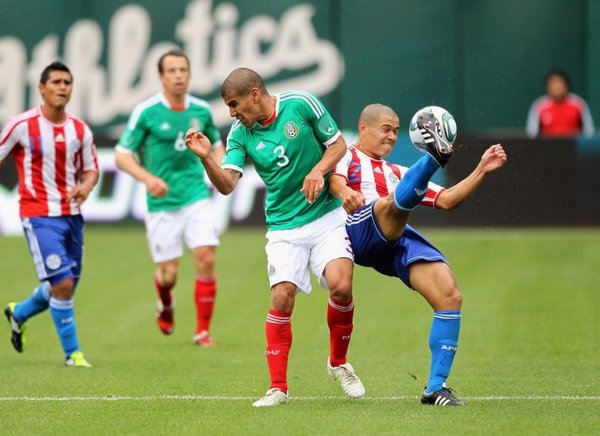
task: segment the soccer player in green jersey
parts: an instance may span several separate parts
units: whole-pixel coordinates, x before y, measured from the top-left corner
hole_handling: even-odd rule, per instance
[[[226,153],[222,166],[210,155],[211,141],[206,135],[192,128],[186,133],[186,143],[200,158],[212,183],[223,194],[231,193],[242,175],[247,158],[252,162],[266,186],[266,210],[268,273],[271,289],[271,305],[266,322],[266,354],[271,382],[266,395],[254,402],[253,407],[274,406],[288,401],[287,369],[288,355],[292,342],[291,317],[297,292],[311,293],[310,270],[318,277],[321,285],[329,291],[327,320],[330,331],[330,351],[326,369],[332,378],[339,380],[346,395],[354,398],[364,396],[365,389],[346,357],[353,326],[352,274],[353,270],[353,255],[344,226],[345,214],[339,201],[329,193],[328,182],[330,170],[346,153],[346,144],[330,114],[316,97],[306,92],[285,92],[272,96],[266,88],[260,75],[248,68],[238,68],[229,74],[222,86],[221,95],[235,121],[228,136]]]
[[[212,151],[218,161],[222,158],[224,151],[218,130],[213,121],[211,109],[205,101],[191,96],[187,91],[190,79],[189,58],[182,52],[173,50],[162,55],[158,63],[159,77],[163,86],[163,91],[138,104],[132,112],[127,127],[116,147],[116,162],[118,167],[146,185],[148,212],[145,221],[150,252],[155,265],[154,282],[159,296],[157,324],[163,333],[169,335],[174,331],[174,299],[172,292],[178,276],[179,258],[183,255],[184,243],[191,251],[196,268],[195,289],[195,301],[197,312],[197,324],[193,340],[200,346],[214,346],[209,331],[216,291],[215,258],[216,247],[219,243],[217,225],[211,204],[212,191],[204,181],[204,169],[196,156],[186,147],[184,139],[185,133],[190,127],[204,132],[213,144]],[[134,154],[140,150],[142,161]]]

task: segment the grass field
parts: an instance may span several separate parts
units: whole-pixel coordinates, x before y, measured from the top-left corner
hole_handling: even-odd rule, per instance
[[[420,406],[418,399],[428,374],[429,356],[427,341],[432,312],[425,302],[397,281],[357,267],[355,278],[355,328],[349,356],[368,391],[364,400],[345,400],[340,387],[326,376],[325,366],[328,349],[328,333],[325,321],[327,294],[317,287],[309,297],[299,296],[293,318],[294,343],[289,366],[290,402],[278,408],[254,409],[249,405],[269,387],[264,350],[264,323],[269,301],[265,264],[263,230],[230,230],[224,235],[218,257],[219,291],[212,333],[219,346],[205,350],[193,345],[192,272],[189,255],[184,260],[177,292],[176,330],[172,337],[161,336],[154,322],[155,301],[150,263],[141,226],[126,228],[87,228],[84,273],[75,302],[80,340],[87,357],[95,366],[91,369],[63,367],[60,349],[48,312],[28,321],[28,347],[22,355],[13,351],[6,322],[0,328],[0,435],[58,434],[264,434],[351,435],[416,434],[597,434],[600,413],[600,284],[600,229],[502,230],[424,230],[431,240],[445,252],[453,267],[464,298],[460,347],[449,383],[467,404],[465,408],[437,408]],[[0,238],[1,305],[26,297],[35,284],[33,269],[23,238]]]

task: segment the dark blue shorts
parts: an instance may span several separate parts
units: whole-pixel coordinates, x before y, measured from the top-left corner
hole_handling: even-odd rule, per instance
[[[58,217],[34,217],[21,219],[22,225],[39,281],[48,280],[51,284],[55,284],[69,277],[73,277],[76,284],[81,272],[83,245],[83,219],[80,215]]]
[[[346,221],[346,229],[352,245],[356,264],[373,268],[382,274],[394,277],[399,277],[407,286],[412,288],[410,284],[408,267],[415,262],[424,261],[429,262],[440,261],[448,263],[442,253],[414,229],[407,224],[402,235],[398,240],[390,241],[385,239],[377,222],[373,210],[375,202],[371,202],[349,216]]]

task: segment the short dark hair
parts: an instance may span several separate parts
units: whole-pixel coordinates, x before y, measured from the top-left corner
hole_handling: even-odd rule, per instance
[[[163,64],[164,60],[167,56],[184,57],[188,65],[188,67],[190,66],[190,62],[188,57],[183,51],[175,49],[171,50],[170,50],[162,55],[161,56],[158,61],[157,65],[159,74],[163,74],[164,69],[163,68]]]
[[[569,90],[571,86],[571,81],[569,77],[565,71],[558,69],[553,69],[547,73],[544,80],[544,84],[546,85],[551,77],[558,77],[564,81],[567,86]]]
[[[61,71],[66,72],[70,75],[72,80],[72,73],[66,65],[59,61],[55,61],[48,65],[42,72],[40,78],[40,84],[45,84],[48,80],[51,72],[56,71]]]
[[[232,92],[237,95],[244,96],[248,95],[253,88],[259,89],[262,93],[266,94],[268,93],[262,77],[255,71],[244,67],[234,69],[228,76],[227,76],[222,85],[221,90],[221,95],[224,99],[227,93]]]

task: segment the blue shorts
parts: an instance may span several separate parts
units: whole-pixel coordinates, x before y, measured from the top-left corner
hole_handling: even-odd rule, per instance
[[[83,219],[81,215],[57,217],[40,217],[22,218],[21,221],[39,281],[47,280],[53,285],[69,277],[73,277],[75,286],[81,273],[83,246]]]
[[[414,229],[406,224],[402,237],[394,241],[386,240],[376,220],[373,210],[374,200],[349,216],[346,221],[346,228],[354,253],[356,264],[373,268],[382,274],[394,277],[399,277],[407,286],[411,288],[409,277],[409,266],[413,263],[422,261],[429,262],[441,261],[448,264],[443,254]]]

